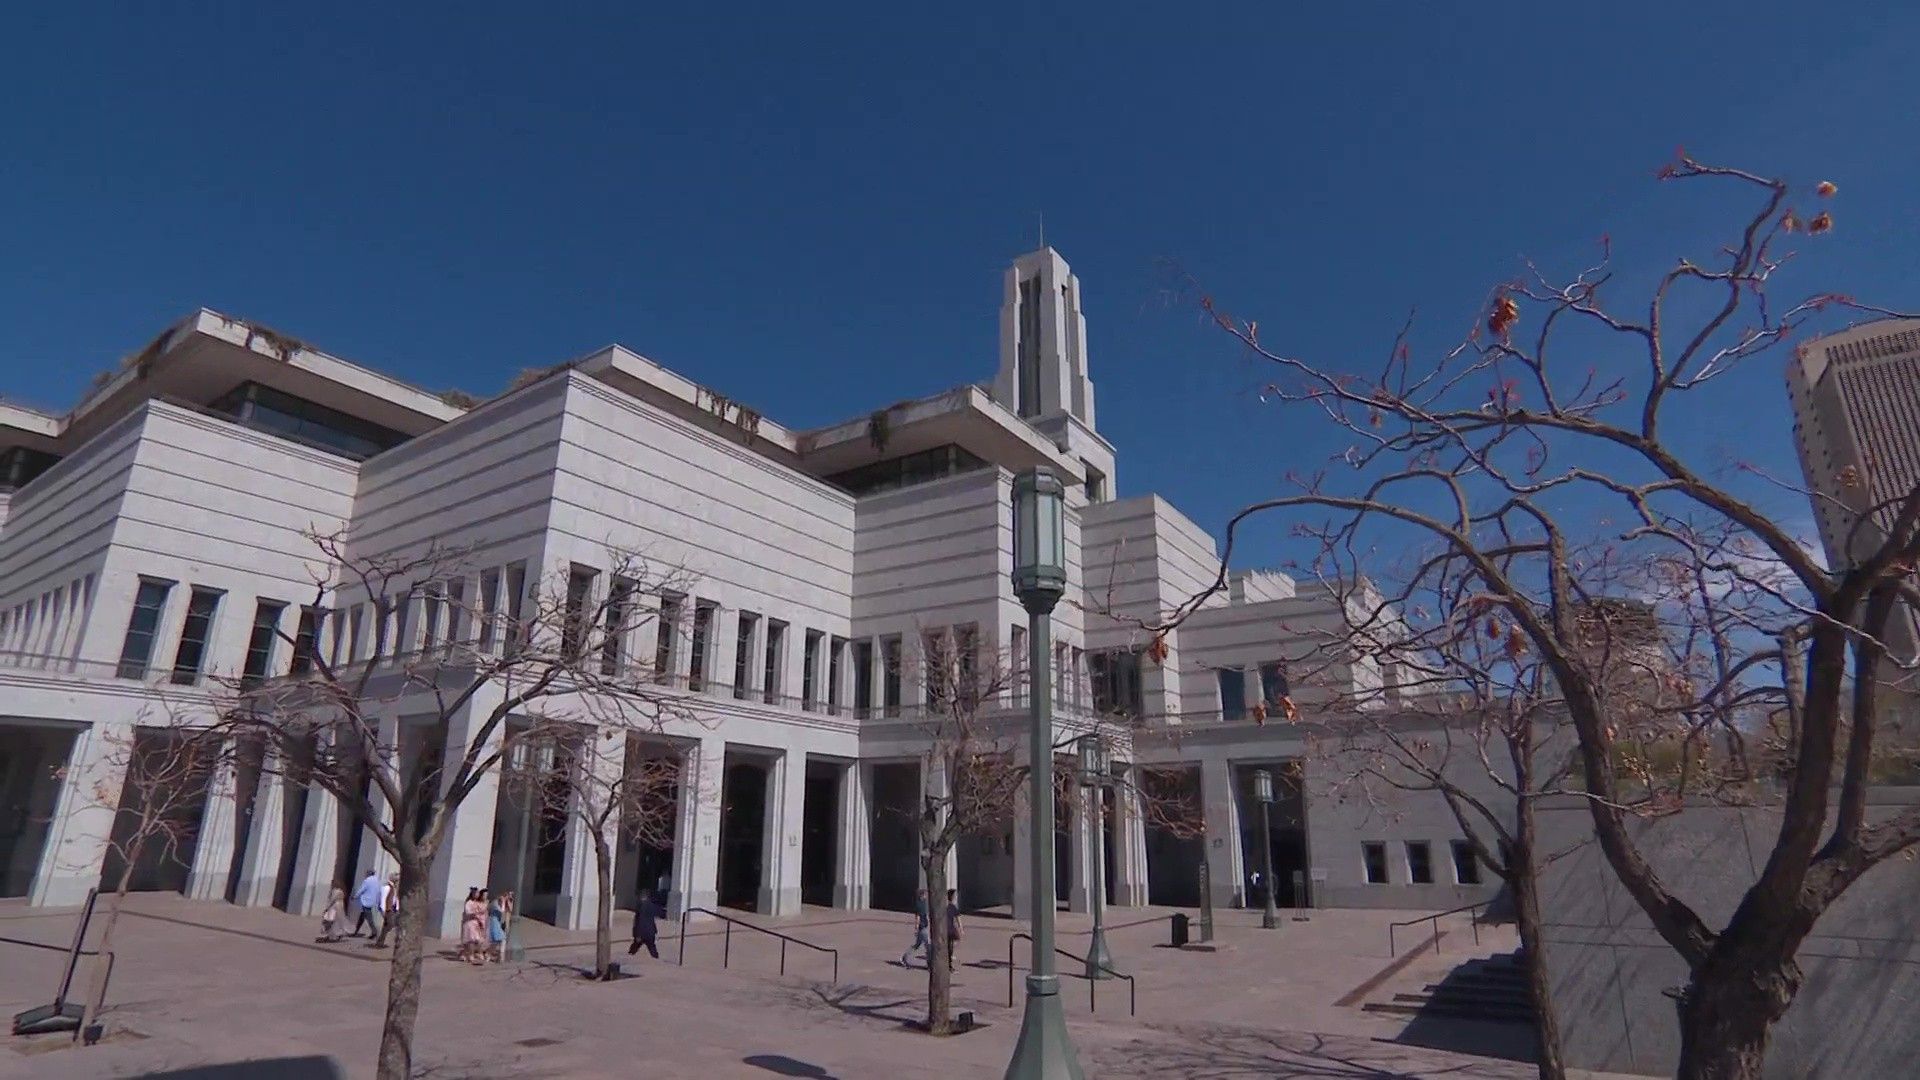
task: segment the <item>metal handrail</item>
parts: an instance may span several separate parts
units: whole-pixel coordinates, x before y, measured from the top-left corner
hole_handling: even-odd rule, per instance
[[[1437,952],[1440,935],[1438,923],[1439,918],[1465,911],[1472,912],[1470,918],[1475,944],[1479,944],[1478,925],[1478,911],[1486,905],[1482,902],[1471,904],[1405,921],[1389,923],[1389,957],[1397,955],[1394,932],[1396,928],[1417,925],[1421,923],[1432,923],[1432,939]]]
[[[835,948],[817,945],[704,907],[694,906],[684,910],[680,916],[679,965],[684,967],[688,920],[689,915],[697,912],[706,914],[722,920],[726,925],[723,953],[723,969],[730,967],[731,939],[731,927],[735,924],[781,940],[780,975],[786,975],[786,945],[790,943],[830,955],[833,960],[833,983],[838,983],[839,952]]]
[[[1009,1009],[1015,1004],[1014,985],[1014,944],[1022,939],[1032,943],[1032,937],[1024,932],[1017,932],[1009,938],[1007,959],[1009,994]],[[1129,987],[1129,1016],[1137,1016],[1137,985],[1134,977],[1117,971],[1104,964],[1095,964],[1101,970],[1112,976],[1126,980]],[[1089,985],[1089,1010],[1097,1013],[1097,985],[1099,980],[1088,978],[1082,975]],[[1057,947],[1052,950],[1057,954],[1084,964],[1093,964],[1088,957],[1079,956]]]

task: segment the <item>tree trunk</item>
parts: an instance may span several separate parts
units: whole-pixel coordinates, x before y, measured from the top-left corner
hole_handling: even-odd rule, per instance
[[[1566,1080],[1558,1015],[1552,993],[1546,946],[1542,932],[1537,880],[1530,844],[1524,840],[1512,849],[1508,857],[1509,883],[1514,893],[1516,915],[1527,978],[1534,1009],[1537,1040],[1537,1067],[1540,1080]],[[1520,832],[1523,837],[1531,833],[1531,808],[1523,806]]]
[[[946,912],[946,852],[942,850],[926,850],[923,855],[923,867],[927,884],[929,927],[927,1028],[930,1035],[943,1036],[951,1034],[951,974],[947,961],[950,950]]]
[[[95,946],[97,954],[91,967],[92,976],[89,991],[83,1010],[80,1029],[81,1037],[95,1023],[104,1006],[108,958],[113,948],[115,931],[129,888],[138,850],[124,861],[123,871],[112,895],[107,918]]]
[[[612,961],[612,862],[613,854],[610,846],[597,829],[593,836],[597,877],[599,890],[597,900],[594,978],[608,978]]]
[[[401,864],[399,910],[395,915],[393,954],[388,979],[388,995],[377,1069],[378,1080],[409,1080],[411,1073],[411,1049],[419,1007],[420,983],[428,900],[426,859],[419,865]]]
[[[1676,1080],[1760,1080],[1771,1027],[1787,1011],[1799,986],[1799,972],[1790,959],[1783,967],[1759,963],[1728,964],[1716,957],[1694,975],[1680,1006],[1681,1051]]]

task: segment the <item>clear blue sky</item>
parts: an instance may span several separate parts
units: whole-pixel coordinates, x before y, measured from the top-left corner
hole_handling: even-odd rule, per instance
[[[1676,3],[1644,5],[1151,5],[1134,14],[1085,5],[971,4],[936,19],[910,5],[786,5],[689,18],[630,3],[564,14],[524,5],[445,8],[236,5],[40,6],[13,13],[0,51],[0,395],[65,409],[89,377],[196,305],[250,318],[423,385],[493,393],[516,373],[618,341],[793,425],[819,424],[992,373],[1001,267],[1034,242],[1036,211],[1084,283],[1102,430],[1119,446],[1121,494],[1160,490],[1207,527],[1327,453],[1253,398],[1262,375],[1169,290],[1163,259],[1183,265],[1285,350],[1334,364],[1373,365],[1408,307],[1453,331],[1525,252],[1566,268],[1604,231],[1627,262],[1658,267],[1700,238],[1693,205],[1667,198],[1650,177],[1679,144],[1707,158],[1840,186],[1838,228],[1795,280],[1900,307],[1920,307],[1920,121],[1908,47],[1920,17],[1881,7]],[[1705,424],[1693,438],[1791,473],[1782,383],[1767,371],[1735,391],[1724,430]],[[1249,552],[1257,562],[1281,551],[1271,534]]]

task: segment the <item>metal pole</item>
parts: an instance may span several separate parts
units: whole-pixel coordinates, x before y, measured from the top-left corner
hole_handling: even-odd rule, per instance
[[[507,938],[503,948],[503,958],[509,962],[520,962],[525,960],[525,947],[520,925],[526,901],[530,897],[523,895],[525,880],[533,818],[532,807],[533,801],[531,787],[523,774],[521,797],[523,803],[521,829],[518,837],[514,883],[515,902],[507,926]]]
[[[1052,688],[1050,614],[1058,596],[1030,595],[1022,598],[1029,613],[1029,669],[1032,684],[1029,756],[1030,774],[1030,895],[1032,926],[1032,957],[1021,1031],[1005,1075],[1006,1080],[1082,1080],[1083,1074],[1067,1035],[1053,955],[1055,913],[1053,756],[1051,722]]]
[[[1210,943],[1213,939],[1214,924],[1210,882],[1210,871],[1208,857],[1203,853],[1199,868],[1200,886],[1200,943]]]
[[[1093,921],[1092,935],[1086,959],[1085,976],[1089,981],[1106,978],[1113,965],[1104,932],[1103,914],[1106,884],[1104,861],[1105,787],[1102,782],[1090,786],[1094,811],[1090,825],[1092,852],[1092,894],[1090,904]]]
[[[1262,824],[1264,907],[1262,925],[1263,929],[1273,929],[1277,927],[1277,920],[1270,834],[1270,826],[1271,802],[1262,802]]]

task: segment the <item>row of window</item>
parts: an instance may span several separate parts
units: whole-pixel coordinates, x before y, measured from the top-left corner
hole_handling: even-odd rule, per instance
[[[167,679],[177,685],[197,685],[206,671],[209,647],[227,593],[213,587],[190,585],[186,609],[173,649]],[[157,640],[168,603],[179,584],[170,580],[142,577],[137,591],[115,672],[119,678],[145,680],[152,667]],[[241,667],[242,686],[253,685],[276,673],[275,660],[289,603],[258,597]],[[289,670],[296,675],[312,668],[321,616],[318,608],[301,607],[295,628]]]
[[[1424,885],[1436,883],[1430,841],[1402,841],[1403,865],[1403,883]],[[1453,883],[1459,885],[1478,885],[1482,881],[1480,864],[1470,842],[1463,839],[1450,840]],[[1391,884],[1388,843],[1379,841],[1362,842],[1363,873],[1365,883],[1371,885]]]

